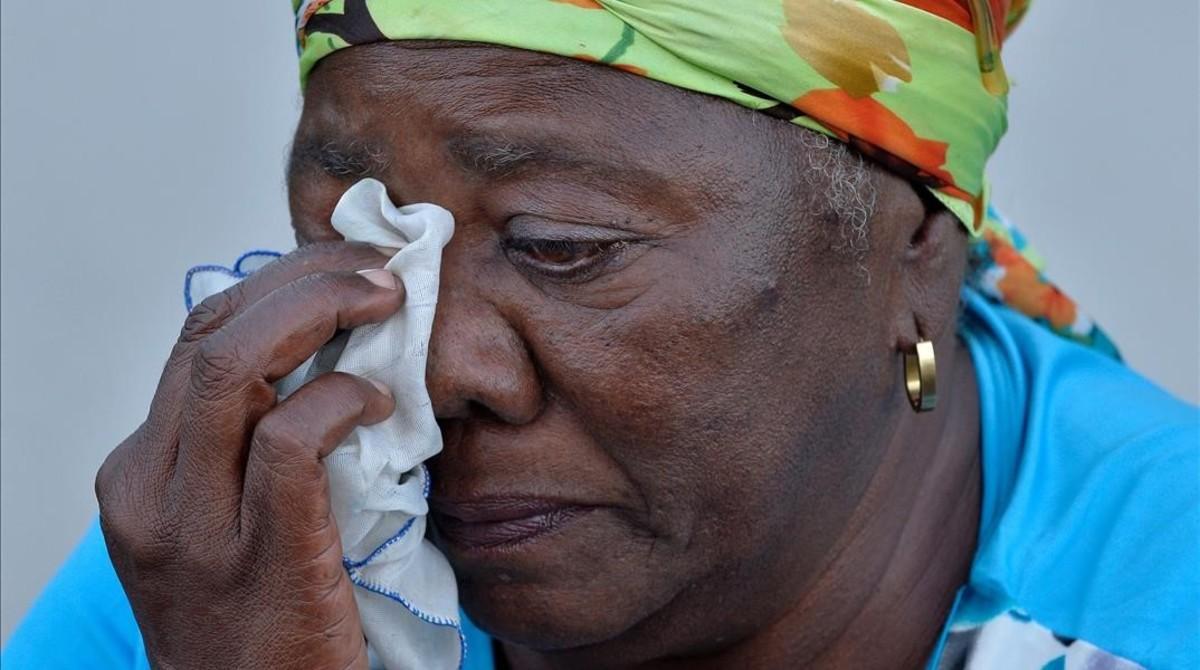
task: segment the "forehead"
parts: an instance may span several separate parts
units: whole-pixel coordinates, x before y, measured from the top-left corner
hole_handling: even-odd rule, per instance
[[[540,198],[609,197],[648,216],[691,221],[699,210],[726,217],[736,210],[747,216],[786,195],[808,150],[799,139],[800,128],[719,99],[684,90],[603,65],[505,47],[452,42],[410,41],[354,46],[324,58],[311,74],[289,167],[289,193],[294,225],[314,239],[345,186],[357,178],[380,177],[400,200],[451,200],[458,195],[483,208],[482,193],[506,184]]]
[[[409,40],[369,44],[343,49],[323,59],[310,77],[307,95],[332,104],[329,94],[339,97],[350,95],[357,102],[391,99],[398,93],[420,95],[427,92],[442,98],[446,104],[464,116],[494,111],[497,106],[514,109],[535,108],[555,109],[589,94],[597,98],[621,91],[647,99],[686,96],[682,91],[604,66],[558,56],[502,46],[460,42]]]
[[[400,128],[410,138],[424,131],[448,135],[511,136],[510,151],[496,153],[499,162],[524,150],[518,138],[542,135],[565,138],[594,153],[615,154],[634,147],[640,154],[652,149],[669,149],[674,142],[690,152],[718,142],[727,133],[744,131],[752,113],[720,100],[685,91],[602,65],[557,56],[491,45],[438,41],[408,41],[371,44],[344,49],[322,60],[310,78],[298,136],[347,137],[363,147],[394,142]],[[471,149],[471,137],[455,137],[458,148]]]

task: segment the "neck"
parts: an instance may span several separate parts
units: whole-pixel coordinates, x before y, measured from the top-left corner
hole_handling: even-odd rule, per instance
[[[809,668],[923,668],[934,647],[960,587],[966,582],[976,546],[981,491],[979,407],[976,377],[966,348],[955,337],[939,347],[951,355],[938,355],[942,387],[938,409],[931,413],[907,415],[895,439],[890,443],[877,474],[855,512],[827,570],[768,635],[791,640],[791,649],[800,651],[794,640],[813,630],[814,620],[827,622],[815,631],[802,658],[777,655],[758,667],[774,667],[777,660]]]
[[[827,568],[805,589],[783,616],[753,635],[708,656],[667,659],[639,665],[639,670],[802,667],[809,668],[921,668],[931,654],[959,588],[967,578],[976,543],[981,489],[978,392],[969,353],[955,337],[938,343],[949,355],[939,355],[939,406],[933,413],[906,415],[885,451],[882,463],[831,554]],[[505,656],[515,670],[557,667],[550,656],[505,646]]]

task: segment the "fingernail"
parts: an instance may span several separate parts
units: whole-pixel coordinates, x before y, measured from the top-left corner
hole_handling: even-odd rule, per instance
[[[390,272],[384,269],[367,269],[356,272],[373,284],[380,287],[393,290],[397,289],[397,284],[395,276]]]
[[[382,393],[390,397],[394,396],[393,395],[392,391],[385,385],[375,380],[369,379],[367,380]]]
[[[371,245],[374,250],[383,255],[389,258],[393,257],[400,249]]]

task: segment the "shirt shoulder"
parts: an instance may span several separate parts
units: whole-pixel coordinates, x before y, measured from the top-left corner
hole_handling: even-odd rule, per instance
[[[94,520],[81,541],[33,605],[8,641],[0,658],[0,665],[4,670],[90,668],[98,670],[125,670],[149,668],[140,634],[127,599],[111,564],[98,522]]]
[[[984,442],[984,502],[978,551],[969,588],[999,609],[1011,607],[1062,637],[1081,640],[1150,668],[1195,667],[1200,661],[1200,509],[1200,410],[1175,398],[1123,364],[1054,335],[1003,307],[969,304],[975,323],[970,344],[980,379]]]

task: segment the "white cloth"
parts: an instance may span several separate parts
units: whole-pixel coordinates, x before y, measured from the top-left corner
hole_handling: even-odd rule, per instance
[[[353,185],[342,197],[332,215],[332,226],[347,239],[398,250],[385,266],[404,284],[406,295],[403,308],[387,321],[340,335],[276,387],[284,398],[306,381],[332,369],[366,377],[388,386],[395,396],[396,411],[384,422],[359,428],[324,460],[328,472],[332,507],[343,545],[343,562],[352,581],[373,668],[437,670],[460,667],[465,652],[454,576],[447,560],[425,537],[429,475],[422,463],[440,451],[443,444],[425,385],[426,358],[438,291],[441,252],[453,233],[454,219],[446,209],[427,203],[396,208],[382,183],[367,178]],[[199,273],[189,279],[188,300],[197,300],[230,286],[251,271],[240,262],[232,271]]]
[[[425,538],[429,477],[422,463],[439,452],[443,446],[425,384],[426,359],[438,292],[441,252],[453,233],[454,219],[448,211],[431,203],[395,208],[382,183],[369,178],[356,184],[342,196],[332,216],[332,226],[347,239],[399,250],[384,267],[402,281],[406,292],[404,307],[386,322],[353,330],[333,369],[374,379],[388,386],[395,395],[396,411],[384,422],[358,429],[326,458],[334,515],[340,531],[347,570],[355,585],[360,617],[373,657],[389,670],[458,668],[463,651],[455,578],[446,559]],[[293,374],[282,387],[323,371],[306,369]]]

